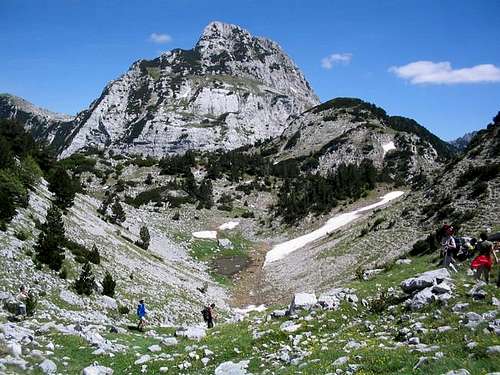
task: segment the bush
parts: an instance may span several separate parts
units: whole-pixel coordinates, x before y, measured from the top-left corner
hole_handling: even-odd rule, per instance
[[[15,237],[21,241],[23,241],[27,240],[29,236],[28,232],[22,229],[19,230],[15,232]]]
[[[128,306],[124,305],[119,305],[118,308],[118,312],[123,315],[126,315],[130,313],[130,308]]]
[[[109,296],[110,297],[114,297],[116,284],[111,274],[107,271],[103,279],[102,285],[103,287],[103,295]]]
[[[178,210],[177,213],[176,211],[172,217],[172,220],[177,221],[180,219],[180,214]]]
[[[77,293],[81,295],[86,295],[88,296],[92,294],[94,288],[95,280],[92,271],[90,263],[86,262],[83,267],[81,273],[79,277],[75,282],[74,286]]]
[[[137,245],[142,248],[146,250],[147,250],[150,244],[150,235],[147,226],[142,226],[140,229],[140,241],[137,241],[136,244]]]
[[[68,275],[68,271],[66,267],[64,267],[60,270],[59,275],[59,277],[62,279],[67,279]]]
[[[37,306],[38,301],[37,297],[34,293],[34,292],[30,290],[28,293],[28,296],[26,300],[26,310],[27,316],[33,316]]]
[[[88,252],[87,256],[87,260],[92,263],[96,265],[99,265],[100,263],[100,253],[96,245],[94,244],[91,251]]]

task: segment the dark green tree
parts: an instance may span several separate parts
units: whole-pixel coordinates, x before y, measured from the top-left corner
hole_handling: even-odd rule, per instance
[[[148,229],[147,226],[142,226],[140,229],[140,240],[138,244],[141,247],[146,250],[149,246],[150,244],[150,234]]]
[[[198,199],[200,203],[199,206],[201,208],[205,208],[210,209],[213,205],[213,190],[211,181],[208,179],[204,179],[200,185],[199,189],[198,190]]]
[[[146,178],[144,182],[146,183],[144,184],[151,185],[153,182],[153,178],[151,174],[152,173],[149,173]]]
[[[81,273],[79,277],[75,282],[75,289],[78,294],[83,295],[83,294],[88,296],[92,294],[95,284],[95,280],[92,271],[91,264],[88,262],[86,262],[83,267]]]
[[[88,261],[94,264],[99,265],[100,263],[100,254],[99,250],[95,244],[94,244],[92,248],[93,249],[88,252],[87,260],[88,258]]]
[[[119,224],[123,223],[126,219],[126,215],[124,210],[121,204],[118,199],[119,198],[116,198],[114,203],[111,208],[112,212],[111,221],[114,223]]]
[[[102,285],[103,287],[103,295],[109,296],[110,297],[114,297],[115,292],[116,282],[113,278],[109,271],[106,271],[106,273],[103,279]]]
[[[49,186],[49,190],[55,194],[56,200],[56,204],[62,209],[66,209],[70,207],[73,203],[77,190],[77,182],[71,178],[67,172],[63,167],[59,165],[54,168],[50,173],[48,177]]]
[[[36,244],[34,247],[36,254],[36,258],[40,263],[48,265],[50,269],[57,271],[61,269],[62,264],[65,257],[63,246],[65,242],[65,234],[61,211],[53,204],[49,209],[46,216],[46,221],[42,224],[40,233]]]

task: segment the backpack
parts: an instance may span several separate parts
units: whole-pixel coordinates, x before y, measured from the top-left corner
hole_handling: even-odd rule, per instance
[[[209,311],[207,307],[205,307],[201,312],[202,315],[205,322],[208,322],[210,317],[208,316],[210,315]]]

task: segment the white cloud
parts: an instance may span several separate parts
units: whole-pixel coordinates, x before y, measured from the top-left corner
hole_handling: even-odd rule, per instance
[[[170,35],[161,33],[155,33],[157,32],[150,34],[149,40],[154,43],[159,44],[164,44],[168,43],[172,41],[172,37]]]
[[[500,82],[500,68],[492,64],[485,64],[477,65],[467,68],[457,69],[453,69],[450,62],[417,61],[403,66],[394,66],[389,68],[389,72],[393,73],[400,78],[407,80],[413,84],[450,84],[473,83]]]
[[[338,64],[342,64],[346,65],[350,63],[352,59],[352,54],[350,53],[335,53],[326,57],[321,60],[321,66],[326,69],[331,69],[334,65]]]

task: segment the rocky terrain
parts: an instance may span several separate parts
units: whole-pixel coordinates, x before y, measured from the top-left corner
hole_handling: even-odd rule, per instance
[[[0,257],[0,373],[67,374],[347,374],[414,373],[437,374],[490,374],[499,373],[499,288],[472,279],[468,260],[458,265],[458,273],[439,268],[438,229],[448,222],[458,229],[457,236],[476,236],[482,231],[499,232],[500,142],[500,116],[473,137],[461,153],[411,119],[387,115],[383,109],[355,98],[339,98],[320,104],[303,75],[275,42],[252,36],[237,26],[214,22],[208,25],[193,50],[172,50],[151,61],[139,60],[121,77],[109,84],[97,100],[75,118],[49,113],[11,95],[0,95],[0,117],[20,122],[0,120]],[[33,292],[28,316],[19,316],[16,295],[22,284]],[[138,332],[135,309],[140,298],[146,300],[148,323],[144,332]],[[215,302],[218,318],[215,329],[207,330],[200,310]],[[38,139],[50,142],[59,152],[57,160],[25,133],[22,126]],[[60,231],[59,242],[42,247],[43,238]],[[61,248],[46,260],[39,254]],[[61,213],[61,226],[50,212]],[[116,283],[111,294],[109,277]]]

